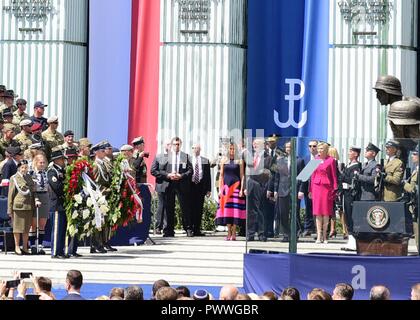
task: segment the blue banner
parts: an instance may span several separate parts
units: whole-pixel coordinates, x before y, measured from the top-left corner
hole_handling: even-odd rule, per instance
[[[301,294],[301,299],[306,300],[307,295],[313,288],[321,288],[332,294],[336,284],[345,282],[352,285],[355,290],[354,300],[368,300],[371,286],[384,285],[391,291],[391,300],[409,300],[412,286],[420,282],[420,257],[385,257],[346,255],[320,255],[310,254],[304,255],[282,254],[247,254],[244,258],[244,286],[245,292],[253,292],[259,294],[271,290],[279,294],[288,286],[297,288]]]
[[[248,64],[247,129],[264,129],[267,134],[278,133],[284,136],[298,136],[315,137],[325,139],[327,135],[328,125],[328,82],[329,18],[329,0],[324,0],[249,0],[248,21]]]

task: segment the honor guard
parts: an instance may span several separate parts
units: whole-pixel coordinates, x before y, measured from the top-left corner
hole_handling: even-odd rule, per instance
[[[112,180],[112,176],[110,172],[109,173],[105,164],[104,159],[106,156],[105,151],[106,147],[106,143],[101,142],[92,147],[91,151],[95,156],[95,161],[93,169],[93,175],[96,183],[104,196],[109,197],[110,188]],[[101,253],[106,253],[106,249],[109,251],[117,251],[108,244],[108,242],[110,239],[110,227],[105,224],[101,227],[101,231],[96,230],[93,236],[91,247],[91,253],[96,253],[97,251]]]
[[[65,175],[65,158],[66,158],[61,149],[55,147],[51,154],[51,161],[53,161],[53,165],[48,169],[47,174],[48,182],[52,191],[51,198],[52,223],[51,244],[51,257],[62,259],[66,258],[65,253],[65,244],[67,221],[64,205],[65,197],[64,189]]]
[[[376,157],[380,150],[378,147],[371,143],[369,143],[365,150],[365,157],[367,161],[363,164],[362,169],[359,174],[355,175],[360,184],[361,190],[361,194],[360,201],[372,201],[379,200],[378,194],[375,191],[375,180],[379,170],[377,166]]]
[[[42,137],[44,140],[48,145],[51,150],[56,147],[64,144],[64,136],[59,132],[57,130],[59,124],[57,116],[53,116],[49,118],[48,118],[47,122],[49,126],[48,129],[43,132],[42,133]]]
[[[65,248],[65,256],[68,258],[77,258],[83,256],[77,253],[78,245],[78,241],[77,236],[73,237],[71,237],[67,234],[66,233]],[[67,161],[68,165],[72,165],[77,159],[78,157],[78,153],[76,149],[74,148],[68,148],[64,150],[63,151],[67,159]]]
[[[384,171],[382,174],[384,182],[383,201],[396,201],[401,198],[402,192],[402,188],[401,183],[403,178],[404,172],[404,165],[402,161],[397,157],[397,152],[399,147],[399,143],[395,140],[391,140],[386,143],[386,152],[388,159],[384,167]]]
[[[340,177],[343,193],[343,207],[346,221],[349,233],[353,233],[353,225],[352,212],[353,202],[359,200],[360,194],[359,189],[357,185],[357,177],[361,170],[362,169],[361,164],[358,160],[361,152],[361,148],[355,147],[351,147],[348,154],[349,164],[345,168],[342,173]]]
[[[21,131],[19,134],[14,137],[14,140],[18,142],[20,146],[23,151],[27,150],[34,142],[31,137],[32,137],[32,123],[30,119],[26,119],[21,121],[19,125],[20,125]]]
[[[414,170],[411,175],[407,181],[403,181],[402,185],[403,185],[404,192],[408,193],[410,200],[408,204],[408,208],[413,217],[413,226],[416,242],[417,247],[418,245],[418,236],[419,238],[418,229],[418,181],[419,159],[419,151],[417,146],[416,148],[411,154],[412,161],[415,166]]]

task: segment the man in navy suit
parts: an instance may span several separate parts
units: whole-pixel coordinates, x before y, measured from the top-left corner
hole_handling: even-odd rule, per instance
[[[277,227],[276,228],[275,233],[282,232],[284,237],[283,241],[288,243],[291,230],[290,230],[291,188],[291,143],[287,142],[285,145],[286,156],[278,159],[276,172],[274,178],[270,182],[269,190],[270,197],[274,192],[274,198],[276,199],[275,210],[275,218]],[[297,187],[298,193],[296,196],[297,204],[297,212],[295,213],[297,216],[297,231],[301,231],[300,212],[300,202],[303,198],[303,188],[302,183],[298,183]],[[305,165],[302,158],[297,157],[296,161],[297,169],[297,176],[302,171]]]
[[[190,210],[191,210],[189,200],[191,184],[191,180],[193,172],[192,164],[189,156],[185,153],[180,151],[180,149],[182,142],[180,138],[177,137],[172,139],[172,150],[163,164],[159,168],[159,177],[170,183],[165,188],[165,206],[166,210],[164,220],[164,224],[163,237],[174,237],[175,207],[175,195],[179,196],[178,197],[182,213],[183,226],[187,233],[188,238],[193,236],[192,224]]]
[[[76,270],[70,270],[67,274],[65,286],[68,294],[61,300],[86,300],[80,295],[80,291],[83,283],[83,277],[80,271]]]
[[[363,165],[362,169],[359,174],[356,175],[356,178],[360,181],[361,191],[361,201],[373,201],[378,200],[378,196],[375,191],[375,181],[377,174],[377,167],[376,156],[380,150],[379,148],[371,143],[370,142],[366,148],[365,155],[367,162]]]

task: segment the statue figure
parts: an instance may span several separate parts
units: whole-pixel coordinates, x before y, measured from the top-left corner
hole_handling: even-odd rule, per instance
[[[377,93],[377,98],[382,105],[385,106],[390,105],[390,109],[388,115],[388,119],[395,139],[401,139],[405,138],[420,139],[420,99],[416,97],[403,97],[401,85],[400,81],[396,77],[387,75],[379,77],[374,88]]]

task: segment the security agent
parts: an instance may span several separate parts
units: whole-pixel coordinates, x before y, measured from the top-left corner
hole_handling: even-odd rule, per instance
[[[365,150],[365,157],[367,161],[363,165],[360,174],[356,174],[355,178],[359,181],[361,190],[361,194],[360,201],[374,201],[378,199],[378,195],[375,191],[375,181],[378,171],[376,157],[380,150],[378,147],[371,143],[369,143]]]
[[[396,140],[391,140],[386,143],[386,153],[389,158],[388,159],[384,167],[384,170],[381,174],[383,178],[384,184],[383,197],[383,201],[397,201],[401,196],[402,192],[402,188],[401,183],[403,178],[404,172],[404,165],[402,161],[397,157],[397,153],[399,148],[399,144]]]
[[[47,174],[48,182],[52,191],[51,200],[51,216],[52,220],[51,247],[51,258],[60,259],[66,258],[64,250],[65,248],[65,242],[67,223],[66,213],[64,207],[65,195],[64,191],[65,173],[65,161],[66,157],[60,148],[54,148],[51,154],[51,160],[53,161],[53,165],[48,169]]]

